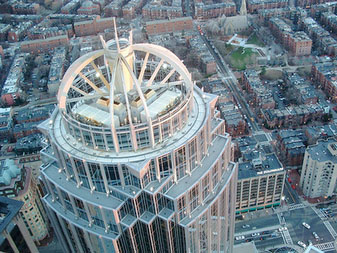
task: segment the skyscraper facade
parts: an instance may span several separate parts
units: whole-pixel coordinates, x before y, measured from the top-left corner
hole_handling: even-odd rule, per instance
[[[67,252],[232,252],[233,247],[237,166],[232,160],[232,150],[231,137],[225,133],[224,123],[215,107],[217,97],[203,92],[193,84],[190,74],[180,59],[163,47],[150,44],[132,44],[132,36],[129,40],[121,39],[106,42],[102,39],[103,49],[91,52],[81,57],[72,64],[64,75],[58,94],[58,106],[50,118],[39,126],[45,136],[44,147],[41,153],[42,158],[41,175],[46,191],[44,202],[56,234]]]

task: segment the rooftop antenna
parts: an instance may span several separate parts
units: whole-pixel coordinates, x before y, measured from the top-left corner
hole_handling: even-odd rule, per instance
[[[120,49],[118,37],[116,25],[116,21],[114,16],[113,19],[115,33],[115,42],[116,40],[117,49],[118,53],[120,53]]]

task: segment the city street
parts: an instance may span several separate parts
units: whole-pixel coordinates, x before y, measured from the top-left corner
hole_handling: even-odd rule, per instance
[[[292,204],[288,206],[284,206],[274,210],[269,210],[269,216],[266,211],[260,212],[260,218],[258,213],[244,214],[244,221],[236,222],[235,237],[242,235],[246,237],[242,240],[235,240],[235,243],[254,240],[256,245],[259,250],[271,249],[284,244],[288,245],[292,244],[297,245],[299,240],[308,245],[310,241],[317,247],[325,252],[335,252],[334,247],[334,240],[337,236],[335,229],[337,228],[337,224],[332,218],[328,219],[322,211],[311,205],[302,203],[300,204]],[[303,222],[309,224],[310,229],[303,226]],[[315,239],[313,232],[317,233],[319,238]],[[253,233],[259,233],[259,236],[253,236],[252,236]],[[333,215],[334,211],[331,212]],[[337,209],[332,209],[336,211]]]

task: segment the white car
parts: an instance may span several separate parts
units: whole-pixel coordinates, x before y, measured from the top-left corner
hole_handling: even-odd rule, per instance
[[[238,236],[234,238],[237,240],[244,240],[245,238],[245,236],[241,235],[243,236]]]
[[[310,225],[304,222],[302,224],[305,228],[310,229]]]
[[[306,248],[306,244],[301,241],[296,242],[298,243],[298,245],[304,248]]]
[[[281,227],[277,230],[279,230],[279,232],[288,230],[287,227]]]
[[[261,234],[259,233],[253,233],[252,236],[253,237],[259,236]]]
[[[312,233],[315,239],[318,240],[319,240],[319,236],[318,235],[316,232],[314,232]]]

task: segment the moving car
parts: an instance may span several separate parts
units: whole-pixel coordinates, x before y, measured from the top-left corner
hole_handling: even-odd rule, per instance
[[[306,248],[306,244],[305,244],[301,241],[296,242],[298,243],[298,245],[304,248]]]
[[[310,225],[304,222],[302,224],[305,228],[310,229]]]
[[[316,240],[319,240],[319,237],[317,233],[316,232],[312,232],[313,235]]]

